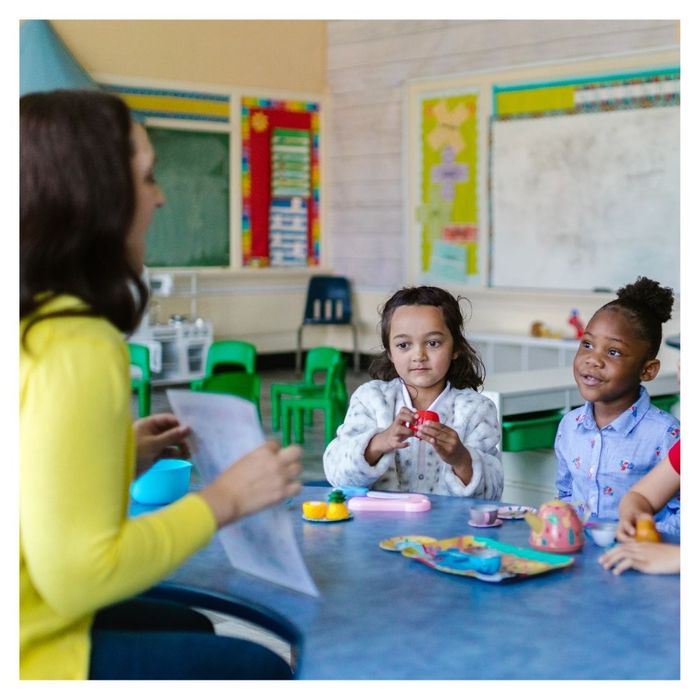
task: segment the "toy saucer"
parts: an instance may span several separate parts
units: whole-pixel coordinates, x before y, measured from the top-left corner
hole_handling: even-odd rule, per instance
[[[498,512],[498,518],[503,519],[524,519],[526,511],[536,513],[536,509],[528,506],[520,505],[508,505],[499,507]]]
[[[437,542],[438,540],[432,537],[419,535],[407,535],[405,536],[397,536],[384,540],[379,543],[379,547],[387,551],[392,551],[396,552],[401,551],[402,547],[399,545],[406,543],[431,544]]]
[[[343,522],[347,521],[352,520],[354,516],[351,512],[347,517],[343,518],[333,519],[324,518],[316,519],[309,518],[303,515],[302,514],[302,519],[307,522],[318,524],[327,524]]]
[[[468,520],[468,524],[473,527],[480,528],[487,528],[498,527],[503,524],[503,520],[497,518],[495,522],[491,524],[478,524]]]

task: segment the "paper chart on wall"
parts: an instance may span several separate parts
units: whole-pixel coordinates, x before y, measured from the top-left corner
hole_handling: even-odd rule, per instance
[[[233,462],[262,444],[266,440],[253,403],[230,395],[173,390],[167,390],[167,396],[173,411],[180,421],[189,425],[192,430],[190,442],[193,459],[205,484],[210,483]],[[309,595],[318,596],[319,592],[303,560],[294,532],[290,515],[284,505],[277,505],[241,519],[222,528],[218,535],[232,566],[241,571]]]

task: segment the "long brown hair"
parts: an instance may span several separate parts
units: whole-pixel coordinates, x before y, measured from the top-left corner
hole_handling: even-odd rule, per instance
[[[398,376],[389,355],[390,345],[390,327],[393,314],[398,307],[409,305],[426,305],[440,308],[453,340],[456,357],[452,360],[447,376],[448,382],[457,389],[470,388],[476,390],[483,385],[485,372],[483,363],[477,352],[470,344],[464,335],[463,326],[464,321],[460,306],[460,300],[469,301],[464,297],[456,298],[444,289],[431,286],[404,287],[396,292],[384,305],[381,310],[380,332],[384,351],[372,360],[369,369],[370,377],[388,381]]]
[[[132,123],[128,107],[118,97],[92,90],[59,91],[27,94],[20,99],[20,320],[34,314],[43,303],[61,294],[70,294],[80,298],[88,308],[35,315],[25,329],[25,336],[31,325],[47,317],[71,315],[102,316],[123,332],[128,333],[136,328],[147,302],[147,288],[127,260],[126,240],[135,212],[135,194],[131,163],[133,149],[130,137]]]

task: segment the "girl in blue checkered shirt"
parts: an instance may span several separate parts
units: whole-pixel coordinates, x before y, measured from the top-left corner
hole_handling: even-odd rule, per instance
[[[556,484],[560,499],[577,504],[580,513],[589,512],[599,518],[617,519],[619,500],[638,480],[667,455],[670,448],[680,437],[679,421],[672,415],[653,406],[642,382],[654,380],[661,365],[656,356],[660,347],[663,323],[670,318],[673,305],[673,290],[645,277],[639,277],[635,282],[619,289],[617,298],[601,307],[588,322],[573,364],[575,381],[586,403],[565,415],[558,428],[555,447],[558,463]],[[679,533],[680,501],[675,497],[657,517],[658,530]]]

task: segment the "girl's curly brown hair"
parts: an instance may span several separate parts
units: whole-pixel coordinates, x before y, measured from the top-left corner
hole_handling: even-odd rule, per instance
[[[458,389],[468,388],[477,390],[483,385],[485,372],[483,363],[477,352],[466,339],[463,329],[463,317],[460,306],[460,300],[469,301],[464,297],[455,297],[443,289],[431,286],[404,287],[396,292],[383,306],[380,311],[381,318],[380,325],[381,338],[384,351],[372,360],[369,369],[371,378],[389,381],[399,376],[390,358],[390,324],[394,312],[399,306],[416,305],[434,306],[441,309],[444,319],[453,339],[456,356],[452,361],[446,377],[452,386]]]

